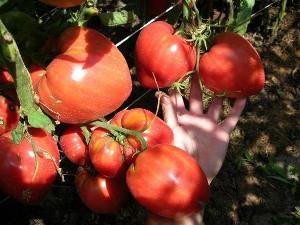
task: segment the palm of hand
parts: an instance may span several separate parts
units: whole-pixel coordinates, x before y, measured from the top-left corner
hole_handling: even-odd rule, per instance
[[[162,106],[166,123],[170,126],[174,134],[174,145],[187,151],[200,165],[207,177],[209,184],[219,171],[223,163],[227,150],[230,134],[234,128],[245,105],[246,101],[245,99],[240,99],[236,100],[231,112],[226,119],[219,123],[218,122],[219,117],[222,107],[222,101],[219,97],[215,99],[210,106],[207,113],[203,113],[202,101],[200,88],[197,80],[193,79],[190,97],[190,104],[189,110],[186,109],[182,98],[180,94],[176,92],[171,92],[169,96],[160,93],[162,100]]]

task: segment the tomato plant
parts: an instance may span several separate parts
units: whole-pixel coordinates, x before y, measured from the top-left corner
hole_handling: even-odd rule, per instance
[[[245,97],[256,94],[264,88],[265,76],[263,65],[259,55],[253,46],[243,37],[237,34],[229,32],[225,32],[217,35],[215,38],[214,43],[210,50],[201,57],[199,68],[201,78],[204,85],[216,94],[225,94],[226,96],[236,98]]]
[[[86,1],[87,0],[39,0],[42,2],[49,5],[54,6],[58,8],[67,8],[71,7],[78,6]]]
[[[10,132],[0,136],[0,190],[21,202],[29,204],[35,204],[40,202],[44,197],[56,178],[59,161],[59,151],[55,141],[50,134],[41,129],[31,128],[29,130],[30,136],[26,135],[20,144],[15,144],[11,141]]]
[[[169,24],[163,21],[159,21],[151,24],[142,30],[137,39],[135,49],[137,76],[142,86],[155,89],[158,87],[168,87],[181,78],[187,73],[194,69],[196,59],[195,48],[190,44],[185,41],[183,37],[175,34],[175,29]]]
[[[83,133],[79,126],[70,126],[65,129],[60,136],[60,140],[59,143],[66,157],[73,163],[77,165],[81,165],[81,166],[85,165],[88,159],[88,148],[86,143],[85,142]]]
[[[192,214],[201,210],[203,206],[203,203],[207,203],[209,196],[209,187],[207,179],[197,162],[186,152],[174,146],[168,145],[157,145],[140,153],[133,164],[129,168],[127,172],[126,180],[130,191],[137,201],[147,209],[154,213],[165,217],[172,218],[179,217]]]
[[[0,96],[0,135],[2,135],[2,134],[12,130],[13,129],[17,126],[19,119],[19,115],[18,111],[19,107],[14,103],[10,100],[4,97],[5,96]]]
[[[125,59],[121,53],[113,43],[104,36],[92,29],[76,27],[72,29],[77,35],[71,47],[64,49],[65,52],[57,56],[48,66],[46,70],[46,75],[42,77],[37,87],[37,91],[40,101],[40,105],[44,111],[57,120],[66,123],[78,124],[98,119],[116,110],[127,98],[131,94],[132,84],[129,69]]]
[[[109,178],[98,175],[93,176],[88,173],[88,171],[81,167],[79,167],[75,182],[77,190],[81,199],[86,206],[91,210],[97,213],[110,213],[118,211],[127,199],[128,195],[128,190],[125,181],[121,178]]]

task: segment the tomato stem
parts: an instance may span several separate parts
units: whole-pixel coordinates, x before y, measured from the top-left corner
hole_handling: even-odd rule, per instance
[[[144,150],[147,148],[147,144],[146,141],[142,135],[141,132],[136,131],[132,130],[131,130],[117,126],[110,124],[106,122],[99,121],[95,121],[91,123],[91,125],[96,126],[103,128],[107,130],[113,135],[116,137],[120,136],[119,132],[120,133],[123,134],[127,136],[134,136],[139,140],[141,144],[142,150]]]

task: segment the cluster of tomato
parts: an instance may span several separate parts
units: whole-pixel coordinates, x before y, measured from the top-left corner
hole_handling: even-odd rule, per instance
[[[38,97],[40,108],[55,120],[68,125],[59,138],[59,145],[64,154],[70,161],[79,166],[75,181],[80,198],[87,207],[98,213],[116,212],[126,200],[130,192],[142,206],[155,213],[170,218],[190,214],[200,210],[209,197],[209,186],[204,173],[196,161],[183,150],[173,146],[173,133],[166,123],[148,110],[140,108],[120,111],[108,122],[99,121],[91,123],[117,110],[132,92],[132,84],[129,69],[124,57],[114,44],[105,36],[93,29],[77,27],[71,27],[62,33],[57,41],[58,54],[46,68],[35,67],[31,69],[32,86]],[[0,190],[23,203],[35,204],[41,201],[53,183],[59,169],[59,150],[58,145],[52,136],[42,129],[30,128],[19,145],[12,142],[11,130],[15,128],[19,120],[17,97],[13,90],[1,90],[4,95],[0,97]],[[216,94],[224,93],[229,97],[240,98],[258,93],[263,87],[265,78],[262,63],[256,51],[247,40],[237,34],[226,32],[217,35],[211,49],[201,57],[199,63],[200,79],[205,86]],[[137,74],[142,87],[154,89],[168,87],[196,68],[196,48],[176,33],[171,25],[160,20],[146,27],[138,36],[135,49]],[[13,78],[3,69],[0,74],[0,84],[13,84]],[[85,137],[81,127],[83,123],[91,134],[90,138]],[[64,1],[76,5],[83,1]]]

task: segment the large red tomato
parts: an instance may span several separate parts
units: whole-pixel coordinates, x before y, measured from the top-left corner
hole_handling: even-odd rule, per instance
[[[188,72],[194,69],[196,59],[195,48],[184,40],[181,36],[174,34],[175,32],[174,28],[169,24],[163,21],[159,21],[151,24],[142,30],[138,37],[135,48],[136,60],[136,64],[138,79],[143,87],[156,89],[157,87],[168,87],[185,75]]]
[[[46,75],[42,77],[37,87],[37,91],[40,100],[40,104],[44,111],[57,120],[66,123],[78,124],[98,119],[114,111],[127,99],[131,92],[132,84],[129,69],[125,59],[121,53],[112,42],[102,35],[90,29],[75,27],[71,31],[79,33],[78,37],[85,37],[85,43],[80,39],[79,44],[70,46],[64,49],[66,52],[57,56],[48,66],[46,70]]]
[[[2,135],[2,134],[12,130],[17,126],[19,119],[19,115],[18,111],[19,107],[14,103],[10,100],[4,97],[5,96],[0,96],[0,135]]]
[[[127,172],[126,180],[130,191],[138,202],[150,211],[161,216],[171,218],[179,217],[191,214],[200,211],[203,206],[203,204],[207,202],[209,197],[209,187],[207,179],[197,162],[186,152],[174,146],[168,145],[156,145],[155,147],[145,150],[138,155],[135,161],[130,167]]]
[[[214,43],[211,49],[201,57],[199,66],[200,76],[204,85],[216,94],[226,93],[226,96],[236,98],[245,97],[256,94],[264,88],[265,77],[264,68],[259,55],[253,46],[243,37],[237,34],[229,32],[225,32],[216,36]]]
[[[127,199],[128,195],[128,190],[125,181],[121,178],[110,178],[104,177],[100,175],[91,176],[88,171],[81,167],[79,167],[78,172],[76,176],[75,182],[77,190],[81,199],[86,206],[91,210],[97,213],[110,213],[118,211],[122,206]]]
[[[85,165],[88,159],[88,148],[86,143],[85,142],[83,133],[79,126],[70,126],[65,129],[62,134],[61,134],[59,143],[66,157],[73,163],[77,165],[81,165],[81,166]]]
[[[25,137],[19,145],[13,143],[8,132],[0,137],[0,190],[21,202],[28,204],[35,204],[40,202],[46,194],[49,189],[56,178],[58,165],[59,165],[59,151],[55,141],[50,134],[41,129],[35,129],[31,128],[29,131],[32,138],[32,144],[29,137]]]
[[[39,0],[42,2],[46,4],[60,8],[67,8],[77,6],[81,4],[87,0]]]

